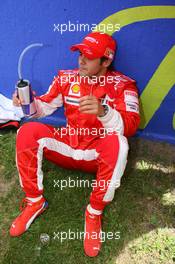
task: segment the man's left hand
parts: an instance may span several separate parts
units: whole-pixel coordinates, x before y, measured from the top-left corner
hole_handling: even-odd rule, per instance
[[[95,96],[91,95],[87,95],[80,98],[80,109],[79,107],[80,112],[87,114],[94,114],[98,116],[103,116],[104,114],[104,109],[100,102],[99,101]]]

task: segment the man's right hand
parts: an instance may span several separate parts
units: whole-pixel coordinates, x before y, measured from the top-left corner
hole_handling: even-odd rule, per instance
[[[13,105],[16,106],[20,107],[24,102],[24,101],[19,99],[17,96],[17,91],[15,91],[12,96]],[[34,97],[36,94],[36,92],[34,91],[32,91]]]
[[[22,105],[23,101],[18,98],[17,95],[17,91],[15,91],[12,96],[13,105],[16,106],[20,107]]]

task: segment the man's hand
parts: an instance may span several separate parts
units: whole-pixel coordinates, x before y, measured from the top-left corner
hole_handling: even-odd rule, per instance
[[[80,109],[79,107],[80,112],[87,114],[94,114],[98,116],[103,116],[104,114],[104,109],[100,102],[99,101],[96,97],[91,95],[86,95],[88,96],[84,96],[80,98]]]
[[[24,100],[20,100],[17,95],[17,92],[16,89],[12,96],[13,105],[15,106],[19,106],[17,107],[21,106],[24,102]],[[32,91],[34,97],[36,94],[36,92],[34,91]]]
[[[20,100],[17,96],[17,91],[15,91],[12,96],[13,105],[16,106],[21,106],[23,102],[23,101]]]

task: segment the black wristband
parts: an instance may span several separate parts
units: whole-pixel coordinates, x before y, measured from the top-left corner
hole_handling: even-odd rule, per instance
[[[106,104],[101,105],[103,106],[104,110],[104,114],[99,116],[99,117],[103,117],[107,114],[109,110],[109,106]]]

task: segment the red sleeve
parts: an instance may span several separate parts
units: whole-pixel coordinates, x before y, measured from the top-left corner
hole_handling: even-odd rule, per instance
[[[35,98],[41,100],[43,102],[48,103],[52,102],[52,100],[56,98],[61,92],[60,76],[60,74],[57,75],[59,76],[54,77],[54,78],[48,90],[44,95],[38,96]]]
[[[116,93],[112,96],[116,99],[112,102],[110,102],[111,107],[118,111],[120,114],[122,118],[124,126],[124,135],[127,137],[131,136],[135,134],[140,122],[139,108],[138,91],[135,82],[121,82],[117,87],[116,91],[113,92]]]

